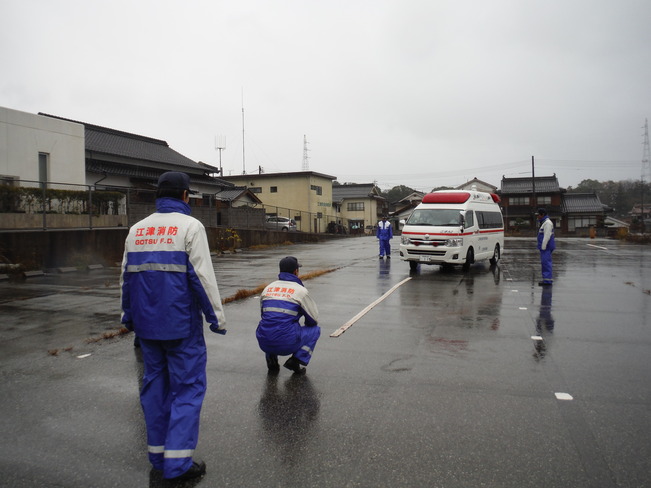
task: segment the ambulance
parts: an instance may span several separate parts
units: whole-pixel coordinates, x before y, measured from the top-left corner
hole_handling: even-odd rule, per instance
[[[400,222],[402,232],[399,250],[401,260],[408,261],[412,271],[416,270],[419,264],[435,265],[460,265],[467,271],[471,264],[483,260],[489,260],[491,265],[497,265],[504,248],[504,227],[502,214],[498,204],[500,200],[499,195],[473,190],[442,190],[427,194],[406,221]]]

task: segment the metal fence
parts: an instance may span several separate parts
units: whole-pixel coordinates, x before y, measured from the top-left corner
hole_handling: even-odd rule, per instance
[[[4,177],[0,177],[0,231],[31,230],[84,229],[128,227],[155,211],[156,190],[100,185],[83,185],[52,182],[42,182]],[[361,220],[343,219],[334,212],[311,212],[279,206],[236,206],[231,202],[218,199],[210,193],[191,197],[192,215],[208,227],[281,230],[266,221],[270,217],[286,217],[294,222],[298,232],[345,234],[370,233],[375,222],[365,222]]]

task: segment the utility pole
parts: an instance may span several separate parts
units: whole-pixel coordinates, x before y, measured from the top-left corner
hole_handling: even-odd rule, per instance
[[[649,119],[645,119],[644,131],[643,148],[642,166],[641,175],[641,230],[643,234],[645,232],[644,211],[644,194],[645,178],[649,173],[650,148],[649,145],[648,120]]]
[[[306,137],[304,134],[303,160],[302,163],[302,170],[305,171],[309,171],[309,161],[307,144],[308,144]]]
[[[220,176],[223,176],[222,159],[222,151],[225,150],[225,137],[220,136],[216,136],[215,139],[215,148],[219,153],[219,172]]]

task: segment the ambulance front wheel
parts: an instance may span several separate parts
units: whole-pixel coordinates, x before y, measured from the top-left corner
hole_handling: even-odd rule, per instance
[[[489,259],[489,261],[492,266],[496,265],[499,261],[501,256],[500,255],[500,249],[499,244],[496,244],[494,251],[493,257]]]
[[[463,265],[462,264],[462,269],[465,271],[469,270],[470,266],[470,265],[474,263],[474,252],[472,248],[469,248],[467,252],[466,259]]]

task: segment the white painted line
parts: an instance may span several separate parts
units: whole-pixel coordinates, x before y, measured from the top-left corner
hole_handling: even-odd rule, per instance
[[[519,310],[527,310],[527,307],[519,307]]]
[[[89,353],[87,354],[85,354],[77,356],[78,359],[83,359],[92,355]]]
[[[537,341],[541,341],[543,340],[542,336],[531,336],[531,339]]]
[[[570,394],[566,393],[556,392],[555,395],[558,400],[573,400],[573,398]]]
[[[351,319],[331,334],[330,333],[330,337],[338,337],[342,334],[364,315],[395,291],[398,288],[408,281],[412,279],[410,276],[394,286],[380,297],[361,311]]]
[[[587,246],[588,246],[604,250],[608,250],[608,248],[606,247],[599,246],[591,244],[587,244]]]
[[[519,290],[515,289],[512,289],[511,292],[516,293],[518,293]]]

